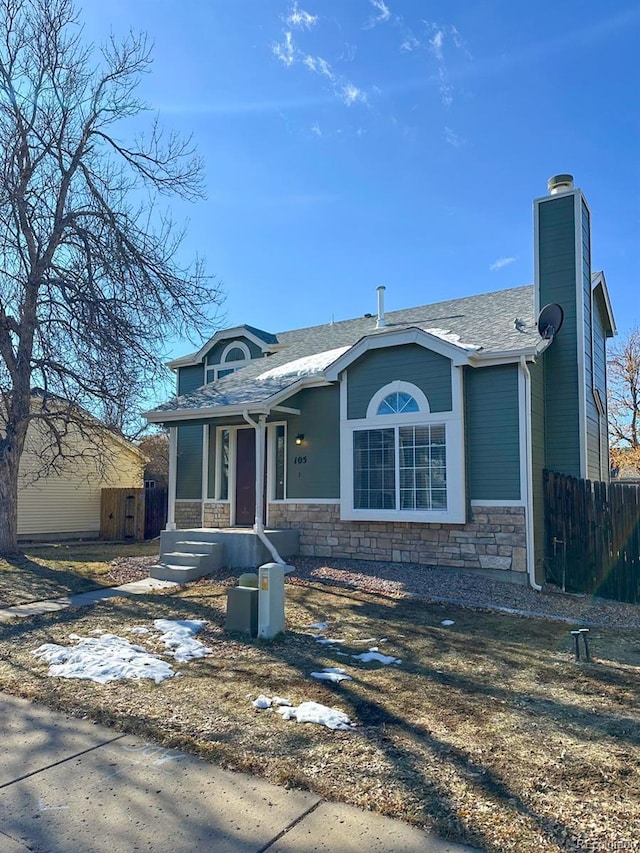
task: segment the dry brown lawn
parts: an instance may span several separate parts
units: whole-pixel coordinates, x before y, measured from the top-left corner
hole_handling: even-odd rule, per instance
[[[51,598],[57,598],[84,592],[104,586],[113,586],[113,581],[108,575],[111,561],[120,557],[141,556],[158,556],[158,541],[132,543],[106,543],[102,542],[64,543],[25,546],[24,551],[14,556],[0,557],[0,608]]]
[[[591,629],[592,662],[575,662],[567,624],[524,619],[314,585],[287,587],[287,635],[270,643],[227,636],[223,628],[226,597],[223,587],[200,583],[176,593],[107,601],[88,610],[74,610],[0,626],[0,688],[203,756],[226,767],[259,774],[279,784],[309,789],[328,799],[341,800],[396,817],[492,853],[625,848],[604,846],[637,840],[640,823],[640,640],[634,631]],[[200,637],[213,651],[207,658],[176,666],[182,675],[157,685],[144,682],[96,683],[47,677],[47,666],[30,655],[43,642],[67,643],[70,632],[85,636],[95,629],[111,631],[160,652],[148,637],[127,633],[135,625],[151,626],[153,618],[199,618],[209,620]],[[256,710],[251,703],[261,693],[284,696],[296,704],[310,699],[343,710],[358,724],[354,732],[335,732],[317,725],[286,722],[273,712]],[[371,646],[402,659],[402,666],[364,665],[348,656]],[[354,680],[335,685],[310,679],[309,673],[324,666],[343,666]],[[328,620],[327,636],[343,640],[334,647],[316,643],[310,623]],[[452,626],[442,627],[443,619],[455,620]]]

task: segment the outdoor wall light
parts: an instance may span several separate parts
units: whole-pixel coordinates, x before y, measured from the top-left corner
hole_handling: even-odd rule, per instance
[[[304,434],[300,433],[296,435],[295,442],[296,445],[301,445],[304,439]]]

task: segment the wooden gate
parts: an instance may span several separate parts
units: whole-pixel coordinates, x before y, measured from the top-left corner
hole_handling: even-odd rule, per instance
[[[158,537],[161,531],[165,528],[167,520],[168,502],[168,488],[150,488],[145,490],[144,539],[152,539]]]
[[[640,603],[640,486],[615,483],[593,482],[551,472],[545,470],[545,558],[547,578],[570,592],[583,592],[632,603]]]
[[[103,488],[101,492],[101,511],[100,538],[105,540],[128,541],[142,540],[144,536],[145,502],[144,489]]]

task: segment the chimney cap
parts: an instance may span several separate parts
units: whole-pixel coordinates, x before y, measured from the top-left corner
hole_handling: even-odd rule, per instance
[[[558,174],[548,179],[548,190],[551,195],[555,194],[573,189],[574,184],[573,181],[573,175],[569,174]]]

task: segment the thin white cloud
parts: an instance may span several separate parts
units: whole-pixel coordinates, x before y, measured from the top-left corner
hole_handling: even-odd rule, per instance
[[[420,47],[420,41],[412,34],[410,33],[406,35],[404,40],[400,46],[401,51],[406,52],[411,52],[416,49]]]
[[[429,41],[430,50],[440,62],[443,61],[443,48],[445,35],[442,29],[437,29],[433,37]]]
[[[311,129],[311,133],[318,137],[322,137],[323,135],[322,131],[317,121],[312,125]]]
[[[280,43],[276,43],[272,46],[272,50],[275,56],[287,67],[291,67],[295,60],[295,48],[294,46],[291,32],[286,32],[284,35],[284,42]]]
[[[442,65],[439,69],[439,89],[441,100],[444,106],[448,108],[450,107],[453,101],[453,87],[449,81],[447,70]]]
[[[462,148],[466,144],[466,140],[456,133],[449,127],[445,126],[443,133],[446,141],[453,147],[458,148]]]
[[[294,28],[305,29],[309,30],[318,22],[318,16],[309,13],[299,8],[298,3],[294,2],[289,14],[285,20],[286,24]]]
[[[515,257],[502,257],[497,260],[489,266],[490,271],[497,271],[509,265],[518,259]]]
[[[345,83],[341,89],[341,98],[348,107],[357,102],[361,102],[366,103],[367,99],[365,94],[356,86],[350,83]]]
[[[378,14],[371,16],[365,28],[366,29],[370,29],[381,23],[385,23],[390,19],[391,15],[389,7],[385,4],[384,0],[370,0],[370,3],[374,8]]]

